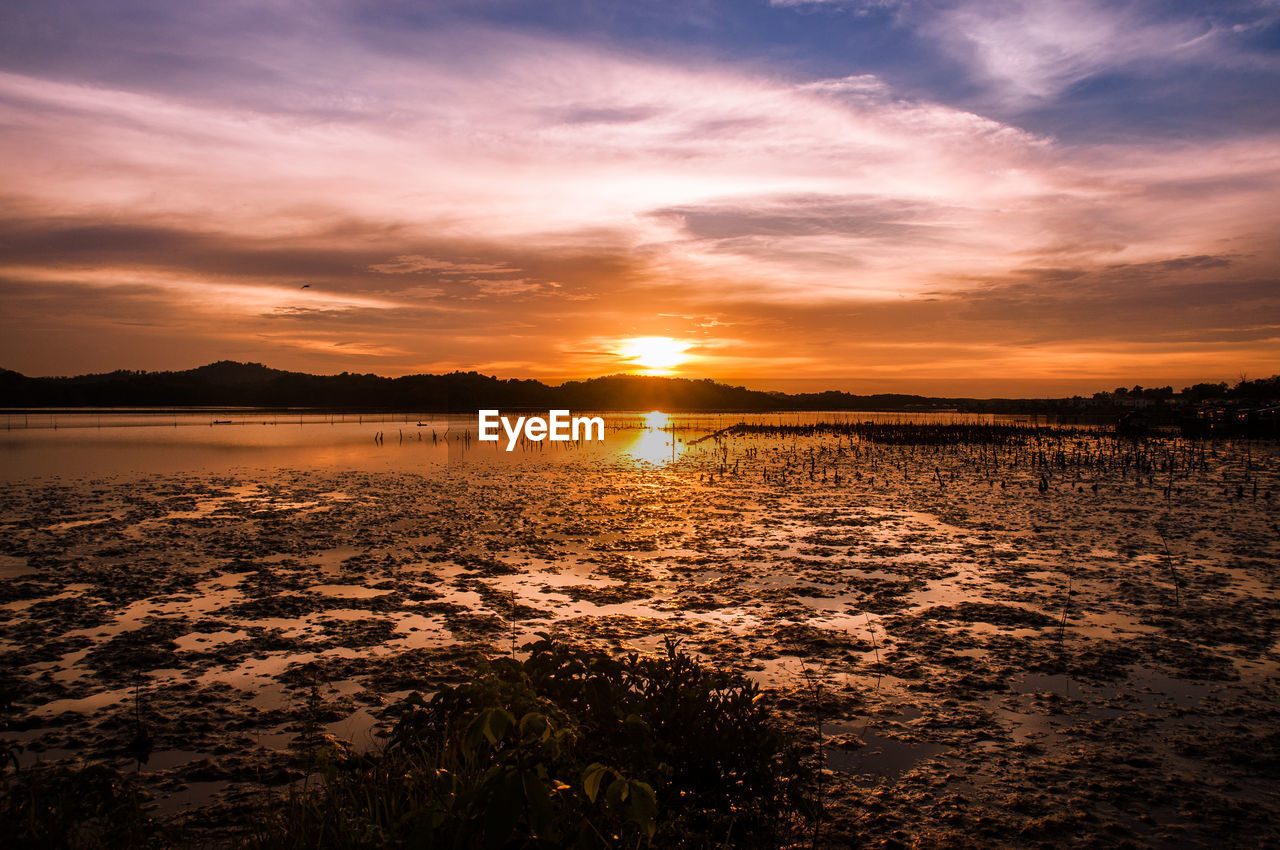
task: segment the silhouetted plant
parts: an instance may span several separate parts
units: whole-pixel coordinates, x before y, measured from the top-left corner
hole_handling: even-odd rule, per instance
[[[287,804],[253,839],[258,845],[296,847],[414,846],[508,848],[561,847],[773,847],[785,842],[807,812],[800,754],[776,727],[760,688],[739,675],[713,671],[697,664],[671,640],[658,659],[632,655],[621,659],[561,644],[541,635],[524,661],[508,658],[491,661],[474,681],[440,691],[428,701],[416,693],[405,700],[388,744],[380,753],[359,756],[335,752],[322,759],[320,786],[294,791]]]
[[[145,809],[141,796],[128,780],[112,767],[101,764],[77,765],[37,765],[19,770],[16,752],[7,751],[0,773],[0,835],[5,846],[28,848],[106,848],[150,846],[160,839],[156,825]]]

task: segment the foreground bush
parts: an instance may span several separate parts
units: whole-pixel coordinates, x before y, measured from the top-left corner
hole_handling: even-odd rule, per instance
[[[617,658],[561,645],[545,638],[529,646],[528,660],[495,660],[472,682],[436,693],[429,702],[414,694],[400,706],[402,712],[384,751],[366,756],[333,751],[321,756],[321,784],[294,792],[285,806],[259,828],[253,843],[272,847],[339,847],[406,846],[442,848],[772,847],[784,842],[805,811],[799,755],[773,723],[758,687],[740,676],[707,670],[669,641],[663,658]]]
[[[7,748],[3,754],[4,764],[0,766],[0,845],[17,848],[110,848],[151,846],[162,839],[154,822],[142,804],[141,797],[124,776],[107,765],[39,765],[19,770],[15,751]]]

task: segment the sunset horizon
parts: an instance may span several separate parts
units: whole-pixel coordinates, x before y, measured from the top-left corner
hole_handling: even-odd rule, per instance
[[[1190,11],[1153,2],[1118,7],[1084,0],[1047,4],[776,1],[750,4],[434,4],[427,7],[292,4],[183,10],[137,4],[138,30],[104,7],[86,7],[50,28],[39,5],[13,4],[0,67],[0,171],[7,214],[0,218],[1,365],[30,375],[79,374],[104,368],[167,369],[227,358],[310,372],[437,373],[458,370],[557,380],[626,371],[636,362],[632,339],[673,339],[682,375],[761,383],[780,379],[935,390],[950,381],[984,394],[1038,394],[1127,382],[1169,384],[1273,374],[1280,359],[1279,114],[1275,7],[1243,1]]]
[[[261,366],[267,369],[324,377],[350,373],[387,378],[473,373],[501,380],[535,380],[553,388],[571,383],[618,377],[643,377],[689,379],[760,391],[790,394],[834,392],[862,395],[892,394],[981,399],[1015,398],[1038,399],[1086,397],[1119,389],[1170,387],[1175,394],[1198,385],[1224,385],[1229,387],[1240,383],[1275,377],[1275,373],[1261,374],[1211,375],[1147,378],[1116,374],[1098,377],[1007,379],[962,378],[852,377],[841,378],[723,377],[675,364],[668,368],[648,368],[635,364],[629,369],[591,374],[561,376],[541,374],[498,374],[475,369],[458,368],[440,372],[408,372],[396,373],[342,368],[315,372],[283,367],[277,364],[221,358],[210,362],[155,368],[111,367],[80,374],[24,375],[29,378],[46,379],[69,378],[92,374],[109,374],[120,371],[153,373],[188,372],[223,363]],[[0,372],[8,368],[0,363]]]

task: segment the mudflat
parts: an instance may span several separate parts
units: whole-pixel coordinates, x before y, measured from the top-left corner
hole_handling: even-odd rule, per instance
[[[306,743],[320,736],[343,748],[377,748],[401,698],[469,678],[481,658],[513,654],[536,633],[619,651],[656,652],[671,635],[708,665],[743,671],[768,689],[798,736],[820,760],[825,843],[848,844],[1223,846],[1280,842],[1280,449],[1270,443],[1190,443],[1170,436],[1134,441],[1083,432],[1032,445],[959,441],[933,445],[820,432],[722,431],[704,440],[649,428],[620,447],[500,462],[480,453],[418,468],[352,468],[328,463],[24,478],[0,484],[0,643],[11,706],[3,737],[23,744],[22,761],[97,760],[137,774],[162,816],[224,839],[265,800],[307,775]],[[127,751],[140,716],[155,739],[145,764]]]

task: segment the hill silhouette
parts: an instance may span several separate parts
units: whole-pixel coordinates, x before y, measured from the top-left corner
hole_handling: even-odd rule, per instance
[[[334,375],[317,375],[273,369],[262,364],[221,361],[185,371],[118,371],[69,377],[30,377],[0,368],[0,408],[224,407],[313,408],[466,413],[483,408],[516,409],[723,411],[955,411],[979,413],[1121,413],[1140,404],[1163,410],[1206,402],[1259,407],[1276,404],[1280,393],[1280,376],[1236,383],[1198,384],[1175,394],[1172,387],[1144,389],[1138,386],[1097,393],[1090,399],[983,399],[892,394],[857,395],[835,391],[792,394],[754,390],[703,379],[618,375],[549,385],[536,380],[498,378],[473,372],[411,375],[393,378],[346,372]]]
[[[10,370],[0,371],[0,406],[11,408],[62,407],[300,407],[382,409],[441,412],[472,412],[480,408],[602,410],[643,410],[656,409],[701,411],[944,409],[975,400],[931,398],[894,394],[860,396],[836,392],[796,395],[747,389],[708,380],[622,375],[567,382],[557,387],[534,380],[502,379],[473,372],[411,375],[395,378],[347,372],[323,376],[274,369],[259,363],[221,361],[189,370],[152,372],[123,370],[69,377],[29,377]]]

